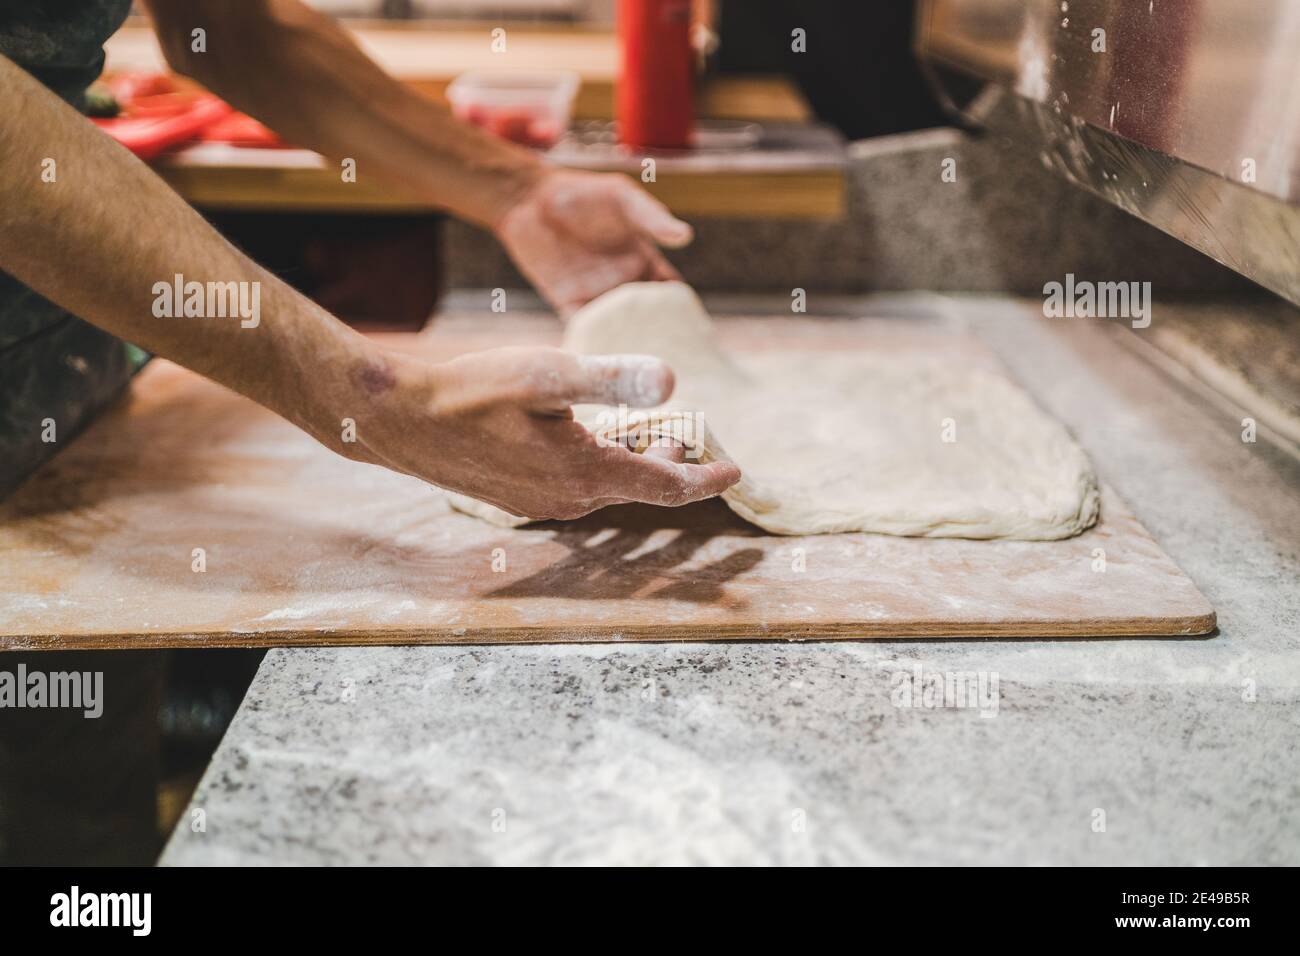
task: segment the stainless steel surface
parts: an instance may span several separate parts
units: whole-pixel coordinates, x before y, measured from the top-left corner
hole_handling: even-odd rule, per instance
[[[984,96],[977,119],[1016,135],[1040,149],[1043,162],[1075,182],[1300,304],[1300,3],[1295,0],[923,0],[917,37],[921,54],[930,63],[959,70],[989,82],[1008,97]]]

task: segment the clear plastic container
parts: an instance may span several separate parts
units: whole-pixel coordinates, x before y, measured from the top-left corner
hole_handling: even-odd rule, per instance
[[[446,95],[456,116],[516,143],[541,148],[549,148],[561,138],[569,127],[580,80],[578,74],[570,72],[517,72],[471,71],[458,76],[447,88]]]

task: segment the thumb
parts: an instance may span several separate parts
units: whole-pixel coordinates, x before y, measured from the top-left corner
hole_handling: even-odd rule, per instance
[[[629,183],[629,188],[622,193],[622,204],[626,215],[632,225],[664,247],[676,249],[687,245],[693,240],[693,230],[690,225],[674,216],[666,206],[643,190]]]

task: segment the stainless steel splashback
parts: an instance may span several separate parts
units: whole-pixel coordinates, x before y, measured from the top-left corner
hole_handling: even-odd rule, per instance
[[[967,112],[969,118],[1007,133],[1039,153],[1044,165],[1300,305],[1300,0],[921,0],[917,41],[922,59],[943,72],[954,69],[990,84]]]

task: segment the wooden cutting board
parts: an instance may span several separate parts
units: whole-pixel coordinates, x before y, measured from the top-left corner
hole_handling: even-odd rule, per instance
[[[441,493],[416,480],[338,458],[268,411],[173,364],[156,360],[139,376],[127,398],[66,448],[0,507],[0,645],[2,649],[662,640],[1196,635],[1215,629],[1214,610],[1114,494],[1104,490],[1100,525],[1080,537],[1060,542],[965,541],[856,534],[797,538],[769,536],[715,501],[676,510],[636,507],[611,508],[580,521],[505,531],[451,511]],[[830,322],[764,320],[722,322],[724,341],[748,347],[865,347],[958,352],[984,362],[989,356],[975,340],[914,321]],[[389,344],[440,358],[492,344],[556,341],[556,326],[538,322],[472,329],[453,322],[433,336],[388,337]]]

